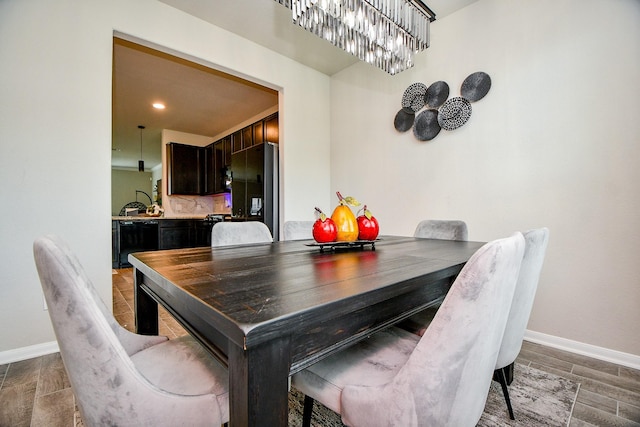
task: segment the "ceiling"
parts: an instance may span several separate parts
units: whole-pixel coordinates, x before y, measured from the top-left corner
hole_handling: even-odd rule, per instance
[[[143,147],[142,156],[147,170],[161,163],[161,129],[168,129],[213,137],[278,104],[278,95],[276,91],[168,54],[116,38],[114,44],[114,63],[112,167],[137,169],[137,163],[140,158],[140,132],[138,124],[146,127],[142,132]],[[158,0],[164,3],[270,49],[328,75],[332,75],[357,62],[356,58],[292,23],[290,10],[273,0]],[[426,4],[436,13],[436,20],[432,25],[437,25],[442,18],[478,0],[425,0]],[[161,101],[168,107],[164,110],[153,110],[151,103]]]
[[[355,63],[358,59],[333,45],[292,23],[292,11],[272,0],[158,0],[182,11],[234,33],[326,74],[331,75]],[[478,0],[421,0],[436,14],[436,21],[432,24],[436,26],[439,20],[456,11],[477,1]]]

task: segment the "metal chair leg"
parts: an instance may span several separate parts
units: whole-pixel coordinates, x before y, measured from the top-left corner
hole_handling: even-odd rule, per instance
[[[303,410],[303,412],[302,427],[310,427],[311,425],[312,412],[313,412],[314,399],[306,395],[305,396]]]
[[[512,363],[503,368],[504,373],[505,373],[507,385],[511,385],[513,381],[514,377],[514,366],[515,362]]]
[[[502,388],[509,414],[511,420],[515,420],[514,414],[510,400],[507,384],[507,377],[505,372],[505,368],[501,368],[503,369],[498,369],[494,371],[494,377],[500,384]]]

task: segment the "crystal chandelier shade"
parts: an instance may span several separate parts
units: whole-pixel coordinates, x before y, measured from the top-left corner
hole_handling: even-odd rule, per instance
[[[429,23],[435,19],[435,14],[419,0],[274,0],[292,10],[292,18],[294,23],[364,61],[373,65],[393,75],[413,66],[413,57],[416,52],[426,49],[429,45]]]

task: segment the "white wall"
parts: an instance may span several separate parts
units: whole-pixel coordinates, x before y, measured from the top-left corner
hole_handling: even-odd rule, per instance
[[[54,340],[33,261],[31,245],[35,237],[53,232],[64,237],[76,253],[105,301],[111,301],[111,272],[110,195],[112,40],[114,31],[185,54],[191,59],[229,71],[281,91],[280,112],[282,139],[286,141],[286,149],[281,150],[284,219],[306,216],[316,203],[329,203],[329,98],[330,78],[159,2],[148,0],[80,1],[64,0],[53,2],[42,0],[0,1],[0,180],[4,183],[0,188],[0,237],[0,356],[7,360],[20,349],[36,347]]]
[[[111,174],[111,211],[112,215],[117,216],[126,204],[137,201],[143,203],[146,207],[153,203],[154,197],[153,190],[154,184],[151,172],[140,172],[136,170],[112,169]],[[151,197],[151,201],[143,194],[135,192],[139,190],[143,191]]]
[[[471,239],[484,241],[508,235],[513,231],[543,226],[550,227],[550,244],[529,328],[535,332],[640,356],[640,281],[637,268],[640,251],[640,167],[640,103],[640,2],[633,0],[516,0],[482,0],[433,24],[431,48],[418,55],[415,68],[392,77],[361,63],[332,77],[331,188],[365,201],[379,221],[383,233],[411,235],[418,221],[425,218],[451,218],[467,220]],[[403,135],[394,130],[393,121],[405,89],[413,82],[448,81],[452,96],[458,96],[463,78],[476,71],[486,71],[494,82],[487,96],[473,105],[473,113],[466,126],[451,132],[443,131],[431,142],[417,142],[411,131]]]

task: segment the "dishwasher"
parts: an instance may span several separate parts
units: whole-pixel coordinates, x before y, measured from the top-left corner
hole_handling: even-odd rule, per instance
[[[119,229],[118,268],[123,268],[132,267],[128,260],[128,254],[136,252],[158,250],[158,220],[121,220],[119,223]]]

